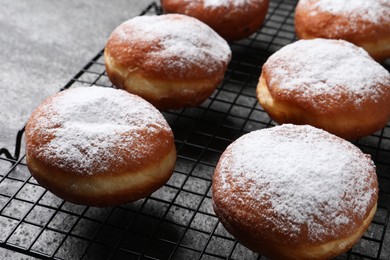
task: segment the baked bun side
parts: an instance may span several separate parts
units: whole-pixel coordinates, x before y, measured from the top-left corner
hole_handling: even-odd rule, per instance
[[[321,128],[346,139],[355,139],[371,134],[385,126],[390,118],[390,73],[376,62],[362,49],[350,43],[340,40],[315,39],[313,40],[301,40],[283,48],[271,56],[263,66],[257,89],[257,98],[262,106],[277,123],[309,124]]]
[[[223,204],[215,204],[214,202],[213,207],[215,212],[225,229],[237,239],[242,244],[251,250],[272,259],[301,260],[326,259],[330,259],[348,251],[362,236],[369,226],[375,214],[377,207],[376,203],[372,209],[368,217],[364,220],[362,225],[349,237],[339,239],[319,245],[300,244],[300,246],[278,245],[276,240],[283,239],[276,235],[272,238],[265,239],[259,233],[255,234],[249,234],[254,232],[255,223],[259,221],[257,219],[252,222],[247,222],[247,224],[251,224],[253,226],[237,224],[235,218],[225,214],[230,214],[230,212],[225,212],[220,209],[226,206]],[[271,229],[266,231],[272,233]],[[244,218],[247,216],[239,216]]]
[[[239,1],[235,0],[213,1],[209,1],[205,0],[197,1],[183,0],[185,1],[169,0],[161,0],[161,5],[163,9],[164,13],[178,13],[194,17],[205,23],[215,30],[221,36],[228,41],[234,41],[246,38],[258,30],[263,23],[266,16],[269,4],[269,0],[249,0]]]
[[[225,74],[222,72],[215,76],[202,79],[194,79],[190,80],[180,79],[176,79],[154,78],[145,76],[137,70],[129,71],[124,67],[116,63],[106,48],[105,53],[105,57],[106,71],[112,83],[118,88],[123,89],[131,93],[142,97],[159,109],[176,109],[184,107],[194,107],[201,103],[208,98],[222,81]]]
[[[179,14],[168,14],[157,16],[142,16],[131,19],[123,23],[114,30],[108,39],[104,53],[107,73],[109,78],[115,86],[141,96],[160,109],[178,108],[197,105],[204,101],[216,88],[221,83],[231,57],[231,51],[228,43],[208,26],[197,19]]]
[[[319,129],[309,126],[283,125],[272,128],[252,132],[238,139],[227,148],[220,158],[213,177],[212,196],[214,211],[225,228],[246,247],[273,259],[327,259],[338,255],[350,249],[366,230],[375,214],[378,195],[378,185],[374,165],[369,156],[364,154],[355,146],[344,140]]]
[[[137,170],[123,169],[122,172],[109,172],[97,175],[86,175],[78,174],[48,165],[28,155],[26,157],[28,168],[34,178],[44,187],[59,197],[67,201],[79,204],[101,207],[114,206],[138,200],[151,194],[168,181],[174,169],[176,158],[176,151],[173,145],[170,151],[159,158],[157,163],[152,163]]]
[[[335,39],[343,39],[363,48],[376,60],[381,61],[390,57],[390,5],[388,1],[376,0],[372,1],[356,0],[345,1],[329,0],[300,0],[296,8],[295,15],[295,29],[298,37],[302,39],[324,38]]]
[[[108,88],[90,87],[71,89],[55,94],[44,101],[31,115],[26,126],[26,156],[29,169],[38,182],[55,194],[74,203],[97,206],[110,206],[132,201],[148,195],[166,182],[172,174],[175,163],[176,151],[172,131],[160,112],[149,103],[139,97],[122,90]]]

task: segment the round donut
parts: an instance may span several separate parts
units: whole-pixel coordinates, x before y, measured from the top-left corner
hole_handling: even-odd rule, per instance
[[[269,0],[202,0],[198,1],[188,0],[161,0],[161,4],[162,8],[165,13],[178,13],[194,17],[205,23],[215,30],[217,33],[228,41],[234,41],[246,38],[258,30],[263,23],[267,13],[269,2]]]
[[[137,200],[150,194],[166,183],[172,174],[176,159],[176,152],[172,131],[161,113],[150,104],[141,98],[124,91],[110,88],[92,87],[71,89],[55,94],[44,101],[31,115],[26,126],[26,155],[27,165],[33,177],[44,187],[58,196],[68,201],[79,204],[104,207],[117,205]]]
[[[142,97],[160,109],[177,109],[182,107],[195,106],[207,99],[221,82],[231,57],[231,50],[226,41],[205,24],[194,18],[177,14],[156,16],[142,16],[131,19],[118,26],[112,33],[107,42],[104,54],[107,74],[112,83],[117,87]]]
[[[346,139],[356,139],[370,134],[384,127],[390,118],[390,73],[371,58],[363,49],[343,40],[314,39],[312,40],[301,40],[286,46],[272,55],[263,66],[257,89],[257,97],[261,105],[276,122],[281,123],[308,124],[321,128]]]
[[[363,48],[376,60],[381,61],[390,58],[390,2],[387,0],[348,0],[341,1],[337,0],[300,0],[296,8],[295,17],[295,28],[297,36],[302,39],[322,38],[341,39],[351,42]]]
[[[252,250],[272,259],[328,259],[347,251],[363,234],[368,227],[376,211],[378,194],[378,185],[374,165],[371,159],[352,144],[323,130],[306,125],[280,125],[272,128],[254,131],[239,138],[228,147],[222,155],[215,170],[212,186],[212,201],[215,212],[223,226],[242,244]]]

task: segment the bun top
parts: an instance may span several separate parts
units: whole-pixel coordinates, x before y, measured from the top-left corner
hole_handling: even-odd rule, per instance
[[[300,0],[299,4],[303,7],[312,10],[310,14],[314,16],[317,14],[316,10],[333,14],[346,16],[352,20],[360,19],[371,22],[376,24],[381,23],[390,22],[390,2],[387,0],[345,0],[341,1],[337,0]]]
[[[376,202],[378,190],[374,164],[368,155],[363,154],[359,149],[350,143],[325,131],[309,126],[286,125],[255,131],[245,135],[238,139],[229,146],[220,159],[214,176],[213,197],[217,194],[218,200],[232,208],[235,215],[228,218],[248,219],[248,225],[252,225],[263,234],[272,229],[283,242],[291,244],[324,242],[338,236],[345,237],[354,232],[368,215]]]
[[[131,70],[136,70],[140,73],[153,77],[163,77],[169,79],[204,79],[216,74],[214,73],[224,72],[231,57],[231,51],[227,42],[208,26],[202,22],[194,18],[188,16],[177,14],[168,14],[157,16],[138,16],[123,23],[115,29],[109,38],[106,46],[106,50],[116,63]]]
[[[279,95],[282,97],[298,100],[303,104],[305,109],[314,109],[319,113],[333,110],[338,111],[343,110],[348,104],[352,106],[356,109],[360,109],[365,102],[376,103],[389,98],[390,88],[390,73],[378,63],[371,58],[366,51],[348,42],[341,40],[319,39],[312,40],[300,40],[284,47],[272,55],[263,66],[267,83],[269,90],[273,96]]]
[[[58,93],[45,100],[34,112],[28,121],[26,129],[27,153],[45,162],[58,169],[69,169],[77,174],[96,174],[107,172],[119,173],[124,170],[128,172],[148,163],[148,158],[161,149],[165,149],[173,138],[172,131],[161,113],[146,101],[139,97],[122,90],[98,87],[87,87],[66,90]]]

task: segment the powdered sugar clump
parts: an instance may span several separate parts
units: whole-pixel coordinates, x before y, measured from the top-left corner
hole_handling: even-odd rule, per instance
[[[330,106],[335,106],[344,102],[339,102],[343,95],[346,96],[355,103],[357,108],[362,100],[370,99],[376,101],[383,93],[384,89],[378,87],[383,85],[388,87],[387,91],[390,91],[390,76],[389,72],[376,62],[370,58],[368,54],[362,49],[348,42],[341,40],[313,39],[315,40],[301,40],[284,47],[270,57],[264,66],[271,80],[268,83],[270,89],[277,87],[280,91],[293,94],[307,100],[311,100],[313,97],[322,96],[322,101]]]
[[[313,3],[312,7],[317,8],[323,11],[339,15],[344,15],[348,17],[353,20],[360,19],[374,23],[381,23],[390,22],[390,1],[388,0],[327,0],[301,0],[299,4],[307,5]],[[313,9],[313,15],[315,15],[315,11]]]
[[[256,131],[243,136],[228,147],[219,164],[221,183],[218,188],[218,192],[225,192],[227,203],[235,203],[252,206],[256,212],[256,205],[270,209],[255,214],[268,216],[266,220],[274,224],[278,232],[287,234],[291,231],[292,238],[306,233],[301,227],[307,227],[307,239],[314,241],[326,234],[331,234],[345,224],[353,224],[353,218],[364,219],[369,205],[375,198],[377,190],[372,188],[372,183],[377,179],[373,174],[374,166],[372,161],[353,145],[322,130],[309,126],[282,125],[273,128]]]
[[[121,90],[97,87],[71,89],[59,93],[48,102],[43,103],[38,109],[34,117],[35,127],[29,126],[28,136],[38,136],[42,139],[40,145],[28,148],[35,153],[60,167],[72,168],[76,172],[83,174],[88,174],[104,172],[110,165],[112,161],[122,162],[125,158],[118,157],[116,152],[122,150],[130,152],[135,160],[142,156],[142,151],[135,149],[134,144],[144,149],[150,148],[144,132],[141,137],[140,131],[146,131],[146,135],[161,131],[170,131],[169,127],[161,114],[150,104],[138,97]]]
[[[226,41],[222,38],[208,26],[194,18],[178,14],[169,14],[158,16],[140,16],[129,20],[118,27],[112,34],[118,34],[121,40],[130,44],[144,45],[147,46],[152,44],[154,47],[145,53],[144,62],[148,65],[149,63],[161,70],[170,69],[170,75],[176,78],[184,73],[191,74],[191,68],[195,67],[199,67],[211,75],[216,71],[220,71],[230,61],[231,51],[229,46]]]

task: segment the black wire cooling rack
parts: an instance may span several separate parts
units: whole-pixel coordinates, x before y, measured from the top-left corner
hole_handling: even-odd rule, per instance
[[[24,157],[23,128],[17,134],[14,154],[4,148],[0,149],[0,247],[38,258],[77,259],[256,259],[265,259],[250,251],[234,240],[220,224],[212,209],[211,202],[211,180],[214,168],[221,154],[229,144],[244,133],[274,125],[268,116],[259,105],[256,99],[255,90],[262,65],[271,54],[285,45],[296,40],[293,20],[296,1],[288,0],[271,0],[265,24],[258,32],[246,39],[232,44],[233,57],[223,82],[210,98],[198,107],[172,111],[167,111],[163,113],[174,132],[178,154],[177,163],[173,176],[168,183],[149,197],[130,204],[109,208],[98,208],[75,205],[62,200],[38,185],[28,172]],[[390,227],[389,223],[390,211],[390,127],[388,124],[384,129],[370,136],[354,142],[365,152],[371,154],[377,166],[380,190],[379,197],[379,206],[373,222],[361,240],[347,253],[336,259],[390,259]],[[113,87],[106,76],[102,50],[63,88],[91,86]],[[141,15],[161,14],[159,6],[154,2]]]

